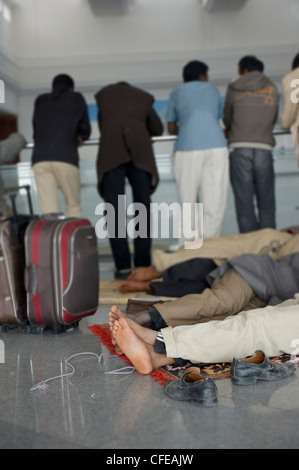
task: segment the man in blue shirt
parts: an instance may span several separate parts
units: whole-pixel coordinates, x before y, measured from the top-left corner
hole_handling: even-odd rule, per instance
[[[228,173],[228,151],[225,136],[219,121],[221,117],[221,97],[219,91],[208,82],[208,65],[198,61],[191,61],[183,68],[183,77],[184,83],[171,93],[167,113],[168,130],[170,134],[179,135],[174,148],[175,155],[174,172],[179,189],[182,203],[192,203],[191,229],[196,233],[195,238],[199,238],[201,230],[199,217],[195,217],[194,204],[198,202],[203,202],[203,237],[220,236],[225,213],[228,184],[229,180]],[[182,233],[181,241],[185,240]]]

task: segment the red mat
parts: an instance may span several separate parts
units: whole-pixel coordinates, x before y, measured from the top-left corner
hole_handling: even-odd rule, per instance
[[[187,363],[184,367],[173,365],[165,366],[155,370],[150,374],[154,380],[160,383],[160,385],[164,385],[166,381],[180,378],[180,377],[187,368],[191,366],[195,366],[199,367],[202,375],[206,377],[213,377],[214,379],[229,378],[231,365],[230,363],[205,364],[201,363],[199,364]],[[93,334],[99,337],[103,345],[108,349],[111,354],[115,354],[115,348],[111,341],[111,336],[109,326],[107,323],[102,325],[97,324],[89,327],[89,329]],[[291,361],[291,356],[284,353],[283,355],[272,357],[271,360],[278,363],[285,363]],[[132,366],[132,364],[128,358],[124,355],[119,355],[120,358],[123,359],[126,364]],[[299,356],[297,356],[298,360]],[[297,363],[298,367],[299,363]]]
[[[183,367],[172,365],[167,366],[157,369],[150,374],[154,380],[158,382],[162,385],[168,380],[179,379],[183,372],[189,367],[195,365],[191,363],[188,363]],[[225,363],[223,364],[196,364],[200,368],[202,376],[217,378],[226,378],[230,377],[230,363]],[[111,354],[115,354],[115,348],[112,344],[111,340],[111,336],[108,323],[102,325],[97,324],[89,327],[89,329],[93,334],[99,337],[103,345],[108,349]],[[132,364],[125,355],[120,355],[119,357],[124,360],[126,364],[131,366]]]

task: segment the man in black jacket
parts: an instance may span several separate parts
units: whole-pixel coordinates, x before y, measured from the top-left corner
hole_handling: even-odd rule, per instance
[[[51,213],[59,212],[57,184],[61,189],[66,203],[66,210],[68,217],[81,217],[81,194],[78,147],[82,145],[83,141],[88,139],[91,133],[91,129],[86,102],[81,94],[74,91],[74,80],[67,75],[61,74],[54,78],[51,93],[43,94],[36,99],[33,120],[35,146],[32,157],[33,168],[38,195],[42,213]]]

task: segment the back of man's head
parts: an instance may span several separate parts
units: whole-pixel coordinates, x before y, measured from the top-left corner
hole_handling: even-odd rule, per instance
[[[292,70],[297,69],[295,68],[299,67],[299,52],[294,58],[292,64]]]
[[[249,56],[245,56],[241,59],[240,60],[238,64],[239,68],[239,72],[241,76],[242,75],[246,73],[256,71],[263,72],[264,70],[264,66],[263,62],[258,59],[257,57],[247,55]]]
[[[67,91],[71,91],[73,90],[75,86],[74,81],[69,75],[65,74],[59,74],[53,79],[52,86],[53,91],[55,94],[59,94],[63,93]]]
[[[188,63],[187,63],[183,69],[183,78],[184,82],[196,81],[197,80],[203,80],[201,81],[207,80],[208,68],[208,67],[205,63],[198,61],[192,61]]]

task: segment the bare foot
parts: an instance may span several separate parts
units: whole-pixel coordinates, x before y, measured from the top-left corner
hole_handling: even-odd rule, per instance
[[[138,268],[135,270],[128,276],[128,280],[141,281],[139,282],[150,281],[156,279],[162,276],[162,275],[163,274],[156,270],[157,269],[153,266],[149,267],[141,268]]]
[[[151,373],[153,370],[153,365],[149,351],[145,344],[134,332],[130,327],[127,322],[125,318],[119,318],[119,320],[116,320],[113,325],[112,334],[116,343],[117,343],[139,373],[146,375]]]
[[[124,354],[120,347],[116,344],[115,345],[115,352],[117,355],[122,356]],[[113,338],[112,343],[114,340]],[[112,336],[111,337],[112,339]]]
[[[116,306],[115,305],[111,307],[109,314],[109,327],[112,334],[112,332],[114,323],[121,318],[125,318],[128,324],[133,330],[142,340],[151,345],[154,345],[157,337],[157,332],[148,328],[143,327],[138,323],[133,320],[130,316],[123,312]],[[115,340],[112,335],[112,344],[115,345]],[[148,319],[146,319],[146,323],[148,323]],[[134,317],[138,316],[135,313]],[[145,314],[146,316],[146,311]]]
[[[125,313],[119,308],[115,305],[113,305],[110,310],[108,314],[109,320],[109,324],[110,330],[112,329],[111,327],[115,320],[117,320],[121,317],[127,317],[127,314]]]
[[[114,325],[115,320],[117,320],[122,316],[126,316],[126,314],[119,309],[116,305],[113,305],[110,310],[108,314],[109,320],[109,328],[112,334],[113,323]],[[116,353],[120,355],[122,354],[122,352],[118,346],[116,349]],[[115,340],[113,336],[111,336],[112,344],[115,346],[117,346]]]
[[[162,366],[175,363],[174,359],[161,354],[157,354],[154,349],[154,346],[146,343],[133,331],[126,318],[121,317],[114,322],[112,333],[114,339],[139,373],[145,375],[150,374],[155,369]],[[144,331],[146,329],[140,326]]]
[[[128,281],[123,281],[118,283],[118,290],[120,293],[133,292],[142,292],[151,291],[150,286],[150,281],[144,281],[126,280]]]

